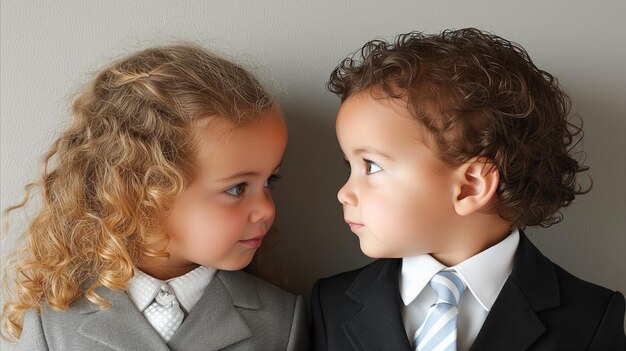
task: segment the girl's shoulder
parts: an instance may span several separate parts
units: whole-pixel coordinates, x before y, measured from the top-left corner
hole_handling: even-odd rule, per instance
[[[272,349],[309,350],[308,333],[308,326],[306,322],[306,315],[304,302],[302,296],[293,294],[282,289],[249,273],[242,271],[219,271],[215,277],[230,295],[229,299],[222,297],[221,302],[226,300],[237,307],[237,311],[248,321],[255,321],[248,326],[253,326],[252,334],[258,336],[251,339],[251,345],[255,345],[254,349]],[[212,288],[208,287],[207,292],[221,291],[221,286],[215,284]],[[266,330],[272,330],[274,333],[267,334]]]
[[[75,323],[79,324],[84,317],[98,311],[109,309],[110,308],[103,308],[96,304],[88,300],[85,294],[81,294],[78,298],[71,303],[68,309],[64,310],[55,309],[43,301],[40,310],[32,309],[26,313],[25,320],[30,318],[31,322],[40,323],[45,329],[49,326],[65,326],[70,327]],[[113,306],[117,305],[120,301],[127,300],[127,294],[123,291],[115,291],[105,287],[98,287],[95,292],[103,299]]]
[[[101,310],[99,306],[91,302],[83,295],[71,303],[67,310],[58,310],[43,302],[40,309],[31,309],[27,311],[24,317],[23,331],[19,341],[16,346],[16,350],[38,350],[59,349],[68,350],[72,349],[75,341],[77,332],[88,318],[95,312]],[[113,291],[106,288],[99,288],[95,290],[100,296],[111,303],[115,303],[123,297],[124,292],[118,291]]]
[[[237,305],[255,305],[260,303],[266,306],[294,306],[297,300],[302,298],[271,283],[261,279],[247,272],[240,270],[235,271],[218,271],[216,278],[222,283]]]

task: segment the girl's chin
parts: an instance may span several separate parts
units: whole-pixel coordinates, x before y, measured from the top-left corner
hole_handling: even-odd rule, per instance
[[[209,267],[215,268],[220,270],[231,271],[241,270],[249,265],[254,255],[253,251],[252,254],[243,256],[235,260],[228,262],[224,262],[213,266],[207,265]]]

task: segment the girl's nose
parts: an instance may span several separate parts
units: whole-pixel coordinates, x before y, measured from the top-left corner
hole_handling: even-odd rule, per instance
[[[275,206],[270,191],[266,190],[255,199],[254,207],[250,215],[250,222],[255,223],[267,220],[271,218],[275,215]]]
[[[338,200],[341,204],[346,205],[356,206],[358,205],[357,200],[356,194],[355,194],[350,185],[350,181],[349,179],[339,191],[338,190],[337,196]]]

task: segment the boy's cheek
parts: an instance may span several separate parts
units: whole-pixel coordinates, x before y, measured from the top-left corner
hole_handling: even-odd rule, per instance
[[[392,247],[403,244],[410,233],[411,229],[407,220],[402,214],[402,211],[390,206],[382,207],[375,211],[371,211],[369,215],[365,218],[365,222],[368,229],[378,238],[380,242],[385,243]]]
[[[381,207],[377,213],[372,215],[374,220],[372,224],[371,228],[381,240],[387,245],[389,250],[394,250],[401,256],[410,256],[422,253],[432,240],[433,230],[441,220],[436,214],[427,213],[428,209],[411,206],[411,204],[400,204],[397,206],[391,206]]]

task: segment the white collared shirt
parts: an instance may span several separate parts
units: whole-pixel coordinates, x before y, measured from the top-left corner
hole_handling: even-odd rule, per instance
[[[519,242],[519,230],[515,229],[503,240],[497,244],[485,250],[450,268],[456,271],[467,287],[458,305],[459,313],[459,319],[457,328],[458,350],[462,351],[469,350],[502,288],[512,271],[516,252]],[[403,320],[408,338],[412,340],[416,331],[425,319],[428,309],[436,301],[436,296],[429,283],[433,276],[442,270],[448,268],[428,254],[403,258],[401,274],[399,280],[400,292],[404,305],[402,309]]]
[[[216,273],[216,269],[200,266],[195,269],[181,276],[170,279],[166,281],[173,291],[179,303],[187,316],[193,307],[199,300]],[[127,288],[127,293],[139,311],[143,313],[146,308],[151,304],[159,291],[163,281],[155,278],[135,268],[135,274],[128,283]]]

